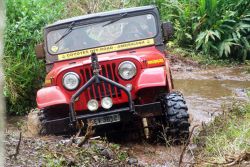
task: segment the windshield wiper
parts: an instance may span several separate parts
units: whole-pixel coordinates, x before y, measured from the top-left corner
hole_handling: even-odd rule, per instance
[[[102,27],[104,27],[108,25],[112,24],[120,20],[126,16],[127,16],[127,13],[124,13],[120,15],[120,17],[109,21],[109,22],[103,25]]]
[[[55,43],[56,44],[69,34],[72,32],[75,22],[72,22],[68,27],[64,33]]]

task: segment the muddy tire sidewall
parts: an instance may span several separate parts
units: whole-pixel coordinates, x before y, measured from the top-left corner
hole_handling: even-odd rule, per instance
[[[185,101],[183,95],[179,92],[170,92],[172,93],[165,94],[162,98],[162,106],[164,114],[164,120],[166,125],[164,131],[165,135],[166,135],[168,140],[172,143],[176,143],[177,144],[186,142],[189,136],[189,125],[190,127],[189,118],[188,109]]]
[[[40,115],[40,110],[36,109],[34,110],[33,110],[28,114],[27,125],[27,131],[28,135],[35,136],[37,136],[41,134],[42,127],[42,123],[41,123],[39,115]]]

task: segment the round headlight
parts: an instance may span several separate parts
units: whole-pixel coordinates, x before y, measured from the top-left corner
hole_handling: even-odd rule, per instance
[[[90,111],[96,111],[98,108],[98,101],[94,99],[92,99],[88,101],[87,106]]]
[[[136,74],[137,70],[135,64],[132,62],[129,61],[125,61],[121,63],[118,68],[119,74],[123,79],[128,80],[132,79]]]
[[[111,98],[110,97],[106,97],[102,99],[101,104],[104,109],[110,109],[112,107],[113,103]]]
[[[69,90],[73,90],[77,88],[80,83],[80,78],[78,74],[74,72],[70,72],[66,73],[63,77],[62,82],[64,87]]]

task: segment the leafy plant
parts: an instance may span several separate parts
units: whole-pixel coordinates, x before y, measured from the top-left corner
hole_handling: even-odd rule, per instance
[[[199,34],[196,40],[196,49],[202,47],[202,51],[207,54],[215,54],[220,57],[225,58],[231,57],[232,58],[237,58],[245,61],[246,58],[249,51],[249,38],[248,34],[250,33],[250,17],[248,8],[250,7],[250,3],[246,1],[234,1],[214,0],[210,1],[206,0],[200,0],[200,13],[204,19],[203,23],[199,25],[202,30]],[[215,38],[212,36],[216,36],[218,38]],[[208,36],[212,38],[209,39]]]
[[[42,29],[45,25],[54,20],[61,17],[61,13],[64,9],[64,2],[59,0],[52,1],[42,0],[38,1],[34,0],[7,0],[6,3],[7,16],[5,33],[4,36],[5,43],[4,50],[4,57],[3,61],[4,65],[5,79],[4,94],[6,98],[7,102],[7,111],[10,113],[20,114],[24,113],[28,111],[30,107],[34,106],[34,101],[36,92],[39,86],[40,87],[43,80],[44,71],[44,63],[37,60],[34,53],[34,46],[41,41]]]
[[[199,52],[203,52],[203,54],[209,54],[216,58],[227,59],[233,59],[245,61],[248,57],[250,59],[250,10],[250,1],[244,0],[169,0],[141,0],[142,5],[155,4],[160,10],[162,19],[171,21],[174,25],[175,31],[175,35],[174,42],[181,47],[196,49]]]

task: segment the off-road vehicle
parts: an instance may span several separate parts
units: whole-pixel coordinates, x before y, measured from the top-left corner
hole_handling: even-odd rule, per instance
[[[169,63],[165,49],[166,43],[173,33],[173,29],[170,23],[161,23],[158,9],[154,6],[145,6],[85,15],[58,21],[44,28],[44,42],[36,46],[36,54],[39,59],[44,59],[46,63],[46,70],[47,74],[45,80],[44,87],[38,91],[36,100],[39,111],[39,116],[42,123],[40,134],[58,134],[67,133],[76,129],[79,121],[83,122],[92,121],[97,132],[104,134],[108,134],[112,132],[125,130],[138,125],[146,138],[151,138],[156,136],[159,131],[164,132],[169,138],[176,139],[182,138],[187,139],[189,132],[189,126],[187,108],[186,104],[181,93],[173,90],[173,85]]]

